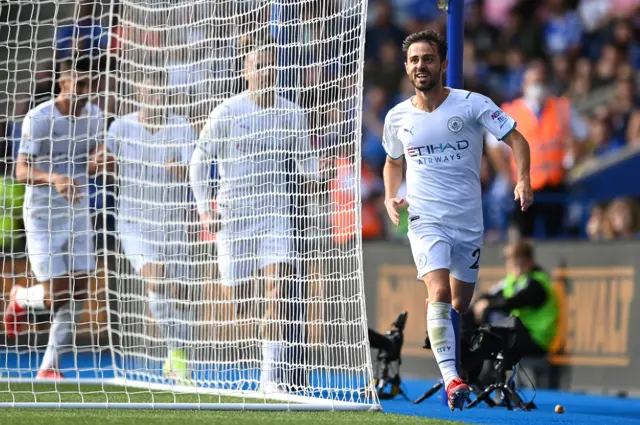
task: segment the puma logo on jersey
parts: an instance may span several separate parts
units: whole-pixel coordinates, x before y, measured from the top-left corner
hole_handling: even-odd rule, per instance
[[[413,127],[410,128],[412,129],[403,128],[403,131],[408,133],[412,135],[412,136],[414,135],[412,131]]]

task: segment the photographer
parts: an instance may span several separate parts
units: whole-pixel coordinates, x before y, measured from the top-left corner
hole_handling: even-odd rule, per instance
[[[506,246],[504,253],[508,275],[487,293],[482,295],[473,304],[471,309],[477,325],[493,322],[494,313],[518,317],[528,332],[528,336],[524,350],[526,356],[541,356],[546,354],[557,332],[559,316],[559,307],[549,274],[543,270],[535,263],[533,246],[529,242],[519,241]]]

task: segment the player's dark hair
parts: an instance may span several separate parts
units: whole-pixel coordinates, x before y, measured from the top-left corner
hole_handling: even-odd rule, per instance
[[[91,58],[87,57],[71,56],[73,57],[67,57],[59,61],[58,65],[58,69],[59,75],[70,71],[85,72],[91,72],[93,69]]]
[[[424,31],[417,32],[406,37],[402,44],[402,50],[406,57],[406,55],[411,45],[418,43],[425,42],[436,46],[440,60],[442,61],[446,60],[448,51],[448,45],[446,40],[440,33],[430,30],[426,30]]]

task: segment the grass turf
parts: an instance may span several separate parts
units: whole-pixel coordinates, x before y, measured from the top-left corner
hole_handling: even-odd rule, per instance
[[[159,425],[163,424],[172,425],[180,424],[191,425],[233,424],[252,425],[280,425],[284,424],[301,425],[348,425],[352,424],[373,425],[450,425],[463,423],[409,416],[368,412],[249,412],[181,411],[118,410],[58,410],[8,409],[1,413],[3,423],[14,425],[30,425],[42,423],[49,425],[111,425],[115,424],[122,425]]]
[[[456,424],[454,422],[409,416],[384,414],[373,412],[288,412],[230,411],[114,410],[54,409],[19,409],[7,408],[0,413],[1,424],[22,425],[44,424],[49,425],[105,425],[120,424],[124,425],[187,424],[217,424],[270,425],[293,424],[298,425],[317,424],[338,425],[361,424],[374,425],[378,424],[393,425],[433,425]],[[120,402],[165,403],[179,402],[224,403],[264,403],[265,399],[254,399],[212,395],[179,394],[130,388],[126,392],[122,387],[81,384],[18,384],[5,382],[0,384],[0,402],[107,402],[116,403]]]

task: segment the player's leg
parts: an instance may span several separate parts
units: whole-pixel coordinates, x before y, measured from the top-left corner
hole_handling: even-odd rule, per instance
[[[27,323],[28,311],[41,312],[58,309],[69,300],[69,282],[67,265],[66,261],[69,236],[68,229],[69,225],[68,220],[57,220],[51,223],[47,216],[35,215],[32,210],[24,216],[27,245],[27,250],[31,270],[38,283],[25,288],[16,284],[11,290],[8,304],[4,312],[4,323],[6,335],[11,338],[16,337],[21,330]],[[49,227],[57,229],[53,232],[49,231]]]
[[[261,375],[261,386],[265,392],[269,392],[283,390],[277,386],[283,380],[280,363],[282,362],[283,350],[287,339],[285,327],[289,319],[289,311],[291,307],[287,301],[287,296],[290,289],[292,265],[282,262],[265,265],[261,270],[263,282],[265,304],[261,326],[262,352]]]
[[[480,262],[483,243],[483,236],[481,232],[474,232],[463,230],[458,230],[455,244],[452,252],[451,269],[451,284],[453,308],[460,314],[465,313],[468,309],[473,297],[478,276]]]
[[[450,276],[449,272],[453,247],[453,239],[450,231],[442,227],[423,225],[413,225],[410,229],[409,236],[413,254],[418,270],[418,276],[424,281],[428,293],[427,328],[432,350],[442,375],[449,398],[449,405],[452,409],[457,408],[462,408],[469,395],[469,387],[460,379],[457,368],[456,349],[456,339],[451,317],[453,296],[450,284]]]
[[[171,335],[168,339],[169,356],[163,367],[164,375],[188,381],[191,377],[188,359],[188,350],[190,343],[193,339],[193,327],[196,320],[194,302],[199,298],[194,298],[192,292],[193,288],[193,272],[188,253],[188,234],[183,228],[171,228],[166,230],[165,235],[163,259],[163,273],[170,299],[167,304],[171,310]]]
[[[41,379],[56,379],[62,377],[60,370],[60,358],[64,350],[68,350],[73,344],[75,328],[81,317],[85,301],[87,297],[90,279],[95,270],[95,260],[93,238],[94,234],[89,217],[89,211],[76,210],[71,218],[72,230],[64,247],[64,276],[53,278],[50,282],[52,297],[52,317],[47,348],[42,359],[37,377]]]
[[[52,311],[52,316],[47,347],[42,359],[37,376],[38,379],[58,379],[62,377],[60,369],[60,358],[63,352],[72,348],[74,337],[73,332],[81,318],[88,290],[90,278],[87,271],[81,271],[71,276],[66,276],[53,279],[51,285],[57,295],[55,307]],[[66,299],[62,294],[68,294]]]

